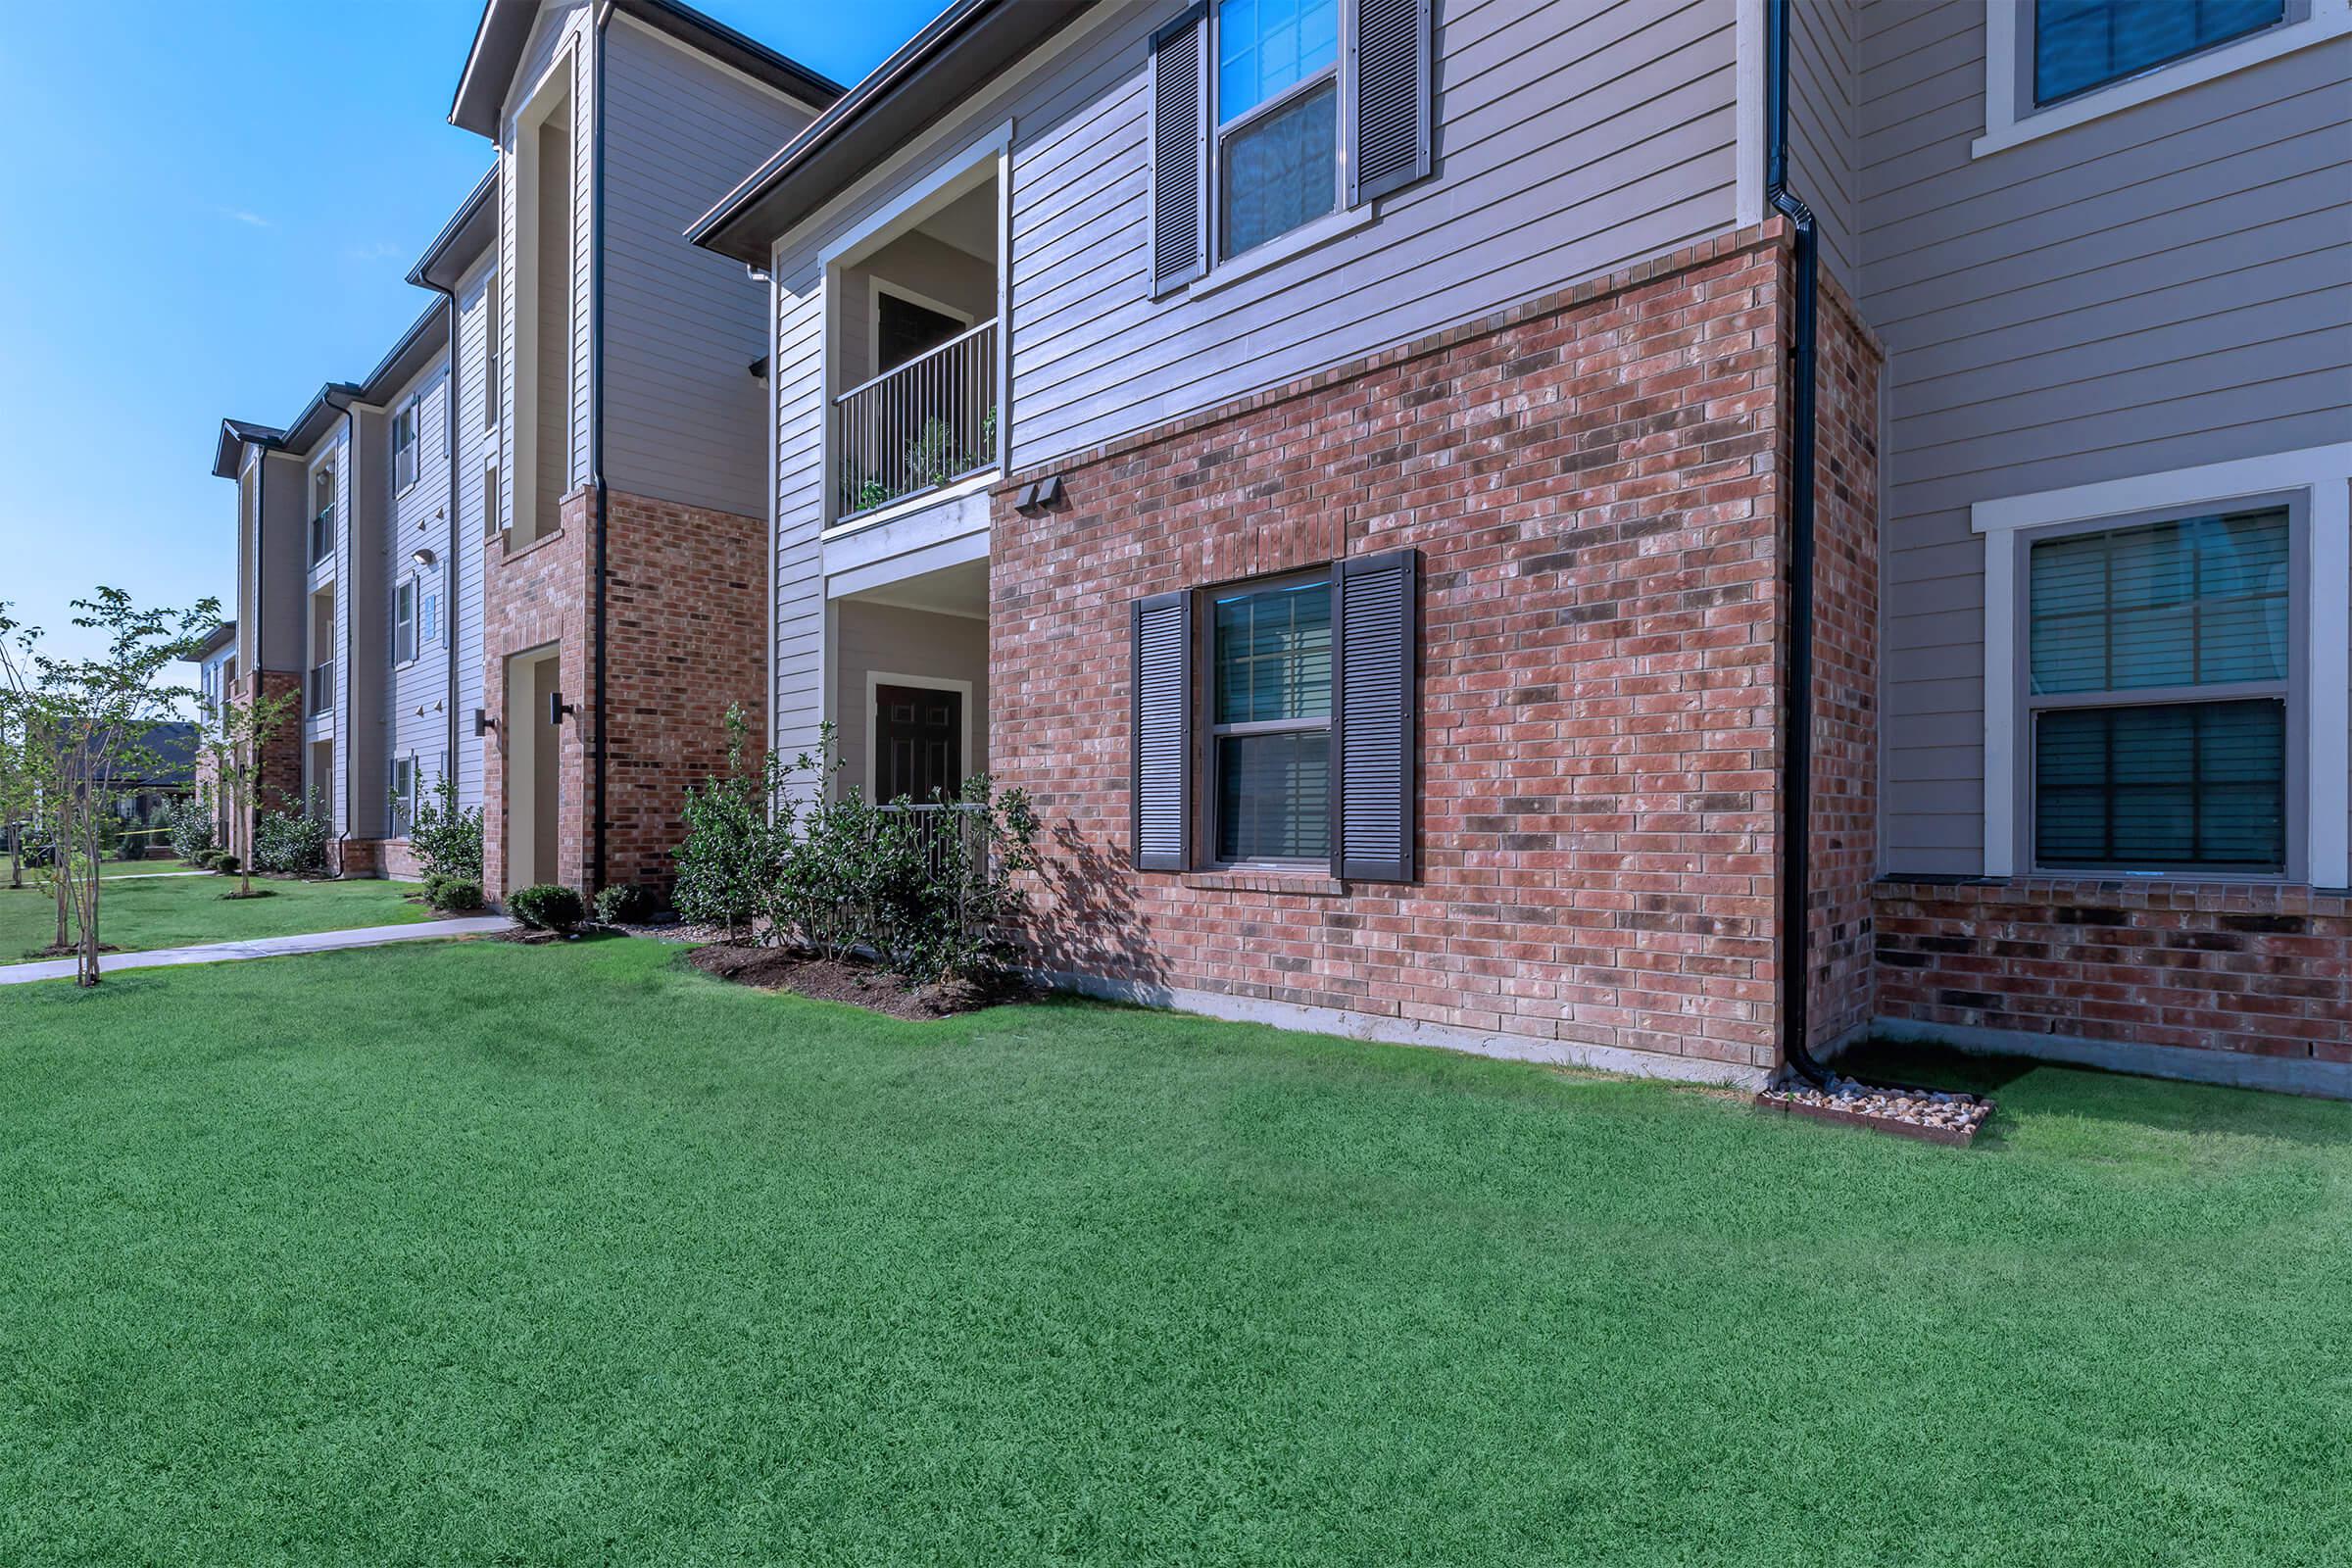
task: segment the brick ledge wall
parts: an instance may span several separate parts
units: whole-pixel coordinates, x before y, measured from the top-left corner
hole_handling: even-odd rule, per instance
[[[2352,893],[2272,883],[2035,877],[2001,880],[1887,877],[1875,888],[1878,1014],[1894,1022],[2210,1053],[2235,1053],[2328,1063],[2352,1063]]]

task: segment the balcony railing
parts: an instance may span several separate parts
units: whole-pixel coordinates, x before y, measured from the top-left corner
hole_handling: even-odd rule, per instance
[[[327,558],[333,550],[333,512],[331,507],[317,513],[311,520],[309,531],[309,564],[316,565]]]
[[[307,675],[305,690],[305,715],[315,715],[332,711],[334,705],[334,662],[330,660],[312,666]]]
[[[836,397],[832,416],[838,475],[835,520],[844,520],[996,466],[998,438],[998,322],[991,318],[932,350]]]

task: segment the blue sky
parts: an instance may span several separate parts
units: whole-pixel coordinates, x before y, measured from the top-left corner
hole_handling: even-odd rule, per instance
[[[482,8],[472,0],[337,0],[329,5],[112,0],[94,6],[11,8],[0,42],[0,594],[64,649],[87,647],[71,632],[68,601],[100,582],[128,589],[141,603],[181,604],[233,593],[233,491],[209,470],[221,416],[283,424],[325,379],[362,377],[431,298],[402,281],[410,266],[491,161],[489,143],[446,124],[447,109]],[[856,81],[935,14],[945,0],[705,0],[701,9],[838,81]]]

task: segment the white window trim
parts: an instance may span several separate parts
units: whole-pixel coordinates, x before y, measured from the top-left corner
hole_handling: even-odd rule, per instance
[[[421,443],[422,429],[420,393],[412,393],[393,406],[391,439],[393,469],[396,481],[395,496],[405,496],[420,481],[423,471]],[[410,420],[411,432],[408,450],[412,456],[413,472],[405,482],[399,482],[398,475],[401,454],[399,443],[400,424],[403,419]]]
[[[864,791],[868,804],[886,804],[876,799],[876,780],[878,773],[878,688],[883,684],[960,694],[959,716],[959,770],[965,779],[972,777],[971,741],[973,721],[974,682],[943,677],[894,673],[867,669],[865,684],[864,722],[865,727]]]
[[[421,612],[422,596],[419,573],[410,572],[402,575],[395,581],[391,619],[392,647],[394,668],[405,668],[418,662],[422,655]],[[399,639],[401,632],[400,596],[404,588],[410,596],[411,650],[405,657],[400,653]]]
[[[1971,159],[1987,156],[2160,98],[2352,32],[2352,0],[2310,0],[2309,14],[2038,110],[2021,99],[2020,59],[2031,55],[2032,39],[2024,34],[2025,0],[1990,0],[1986,15],[1984,134],[1971,141]]]
[[[1985,539],[1984,591],[1984,874],[1994,879],[2013,877],[2025,866],[2025,824],[2016,808],[2020,767],[2017,691],[2021,629],[2017,623],[2017,536],[2023,531],[2161,510],[2200,508],[2248,497],[2302,490],[2308,503],[2310,603],[2306,620],[2308,690],[2303,880],[2316,887],[2340,888],[2352,882],[2352,442],[1975,503],[1971,528]],[[2213,880],[2206,873],[2157,873],[2178,880]]]

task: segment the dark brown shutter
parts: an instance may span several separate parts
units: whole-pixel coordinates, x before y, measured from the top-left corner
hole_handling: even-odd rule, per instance
[[[1351,78],[1353,89],[1349,206],[1358,206],[1430,174],[1433,159],[1434,78],[1434,0],[1355,0]]]
[[[1206,264],[1207,119],[1204,5],[1197,4],[1152,37],[1151,65],[1152,208],[1151,281],[1153,296],[1185,285],[1204,272]]]
[[[1136,601],[1133,608],[1134,680],[1134,747],[1133,826],[1135,862],[1139,870],[1185,870],[1189,866],[1191,603],[1189,594],[1171,592]]]
[[[1418,555],[1413,550],[1340,561],[1336,566],[1335,799],[1339,820],[1335,837],[1334,873],[1344,879],[1409,882],[1415,875],[1414,834],[1417,736]]]

